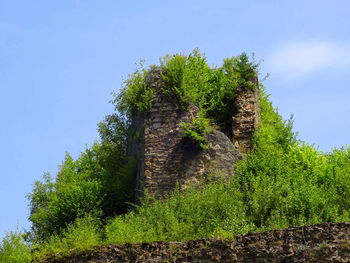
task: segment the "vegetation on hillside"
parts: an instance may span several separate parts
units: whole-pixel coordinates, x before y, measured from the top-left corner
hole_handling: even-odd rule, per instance
[[[31,262],[32,257],[29,245],[25,240],[25,234],[19,231],[15,231],[17,232],[9,232],[2,240],[0,244],[0,262],[3,263],[26,263]]]
[[[162,71],[162,77],[165,84],[162,90],[163,94],[176,98],[181,106],[185,109],[190,103],[194,103],[200,110],[200,116],[209,118],[225,133],[230,137],[232,130],[231,118],[234,112],[234,101],[235,91],[238,87],[250,89],[256,88],[253,82],[252,82],[257,73],[258,63],[249,60],[248,56],[244,53],[239,56],[224,59],[222,67],[210,67],[207,62],[205,56],[196,49],[188,56],[177,54],[172,56],[168,55],[161,58],[159,67]],[[139,67],[134,73],[130,75],[120,93],[114,95],[114,103],[118,112],[129,119],[137,112],[149,112],[152,102],[153,90],[147,84],[147,75],[148,71],[141,62]],[[156,66],[150,66],[151,69]]]
[[[313,146],[297,140],[292,128],[292,120],[284,121],[273,107],[263,87],[260,86],[261,124],[254,138],[254,151],[236,165],[235,175],[230,182],[213,181],[199,189],[176,190],[164,200],[158,201],[147,195],[139,206],[130,204],[133,198],[133,176],[137,161],[127,154],[127,142],[130,136],[129,129],[132,115],[138,112],[147,112],[151,105],[152,92],[146,81],[147,69],[141,67],[126,80],[122,91],[112,99],[118,112],[108,116],[99,125],[100,140],[84,151],[76,161],[68,153],[55,178],[45,173],[41,181],[35,182],[33,191],[29,195],[32,230],[25,235],[19,232],[8,234],[0,244],[0,262],[30,262],[32,256],[38,261],[48,254],[57,253],[63,255],[71,249],[88,250],[95,245],[110,243],[127,243],[199,239],[207,237],[228,238],[249,232],[324,222],[350,221],[350,148],[337,149],[329,153],[320,152]],[[196,50],[188,56],[180,55],[163,57],[160,66],[163,71],[163,79],[167,84],[165,94],[175,95],[184,108],[193,102],[200,108],[201,117],[192,123],[183,124],[184,136],[201,143],[200,147],[206,147],[202,137],[211,122],[228,134],[229,118],[232,114],[232,101],[236,87],[253,88],[251,80],[257,69],[257,64],[250,61],[246,55],[226,59],[221,67],[209,67],[204,56]]]

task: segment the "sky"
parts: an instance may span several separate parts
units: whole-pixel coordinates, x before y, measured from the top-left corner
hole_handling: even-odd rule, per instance
[[[177,0],[122,1],[118,0],[59,0],[55,1],[37,0],[0,0],[0,185],[0,238],[8,231],[30,228],[27,194],[31,192],[35,180],[40,180],[45,171],[55,175],[67,151],[75,158],[98,137],[96,124],[115,109],[110,103],[112,91],[118,91],[123,81],[135,68],[135,63],[144,58],[147,65],[159,63],[159,58],[165,54],[182,53],[189,54],[196,46],[206,55],[210,65],[221,65],[223,58],[246,52],[254,55],[260,63],[261,80],[268,73],[268,78],[263,82],[272,101],[284,118],[294,115],[294,126],[300,138],[326,152],[350,143],[348,132],[350,128],[350,85],[348,81],[350,72],[350,0],[248,0],[244,1],[228,0]]]

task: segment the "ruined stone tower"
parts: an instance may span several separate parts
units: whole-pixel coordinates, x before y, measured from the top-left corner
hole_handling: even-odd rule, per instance
[[[253,148],[251,140],[259,120],[259,99],[257,78],[253,80],[257,87],[253,89],[238,88],[234,101],[235,113],[232,117],[232,138],[228,138],[225,134],[217,130],[212,130],[207,134],[208,146],[205,150],[189,147],[181,136],[180,122],[189,122],[199,114],[199,110],[193,103],[186,110],[182,110],[177,99],[162,95],[161,89],[163,84],[160,68],[154,68],[149,72],[147,82],[154,91],[154,95],[150,113],[134,116],[133,123],[133,133],[141,135],[138,142],[129,142],[130,151],[138,156],[139,164],[136,179],[136,199],[146,190],[157,198],[161,197],[175,188],[177,183],[182,190],[189,184],[195,185],[207,180],[208,174],[218,174],[225,177],[232,176],[234,164]]]
[[[260,114],[259,91],[259,86],[258,79],[256,76],[252,81],[255,85],[255,89],[250,89],[239,87],[237,88],[234,102],[236,111],[232,119],[232,139],[235,146],[239,151],[243,154],[247,153],[252,150],[253,146],[252,141],[252,137],[260,121]]]

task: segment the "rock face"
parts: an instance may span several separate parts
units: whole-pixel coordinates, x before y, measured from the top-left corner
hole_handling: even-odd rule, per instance
[[[228,263],[243,262],[247,263],[260,262],[260,263],[305,262],[323,263],[330,262],[350,262],[350,223],[326,223],[316,225],[278,230],[274,230],[261,233],[253,233],[236,237],[233,241],[229,241],[206,239],[184,242],[159,242],[140,244],[110,245],[95,248],[92,252],[86,253],[73,254],[69,256],[59,258],[54,256],[41,262],[50,263],[59,263],[63,262],[72,263],[105,262],[150,262],[154,263],[161,262],[215,262]]]
[[[219,174],[224,177],[232,176],[233,172],[233,167],[237,160],[241,159],[242,155],[227,136],[220,131],[214,130],[207,134],[208,147],[205,151],[188,144],[181,136],[180,122],[190,122],[199,115],[199,109],[193,104],[188,106],[186,110],[182,109],[176,98],[165,96],[162,92],[163,85],[160,68],[154,68],[149,72],[148,79],[148,84],[154,91],[154,97],[152,103],[152,107],[149,113],[144,115],[141,122],[139,116],[135,118],[139,131],[143,135],[138,146],[133,145],[134,151],[137,149],[140,162],[136,179],[137,199],[145,188],[151,194],[158,198],[163,196],[175,188],[177,183],[181,189],[189,185],[196,185],[206,180],[208,174]],[[239,114],[244,115],[244,110],[250,110],[242,101],[245,97],[239,93],[240,103],[236,107],[243,107],[246,109],[238,109]],[[244,133],[243,129],[249,129],[249,132],[253,130],[248,124],[238,126],[245,139],[248,140],[248,132]]]

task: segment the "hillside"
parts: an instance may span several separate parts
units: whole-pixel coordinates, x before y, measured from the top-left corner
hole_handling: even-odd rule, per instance
[[[316,260],[320,256],[319,251],[333,259],[339,252],[346,259],[348,252],[349,224],[344,222],[350,221],[350,149],[346,147],[328,153],[320,152],[313,146],[299,140],[293,129],[293,120],[283,120],[271,103],[263,85],[258,80],[259,63],[245,54],[225,59],[222,66],[209,66],[204,55],[196,49],[189,55],[175,55],[162,57],[159,65],[153,65],[147,68],[142,65],[128,77],[119,93],[113,94],[112,102],[115,106],[116,112],[107,116],[98,126],[100,139],[83,151],[75,161],[68,153],[56,176],[45,174],[42,180],[35,182],[34,189],[29,195],[32,229],[26,233],[16,232],[9,233],[0,244],[0,262],[52,262],[58,256],[70,262],[85,262],[81,257],[85,255],[98,261],[112,253],[118,260],[131,261],[139,257],[139,262],[147,254],[150,260],[154,257],[178,257],[179,263],[188,257],[199,257],[202,252],[207,256],[214,253],[244,256],[248,247],[257,246],[253,258],[265,253],[263,257],[270,257],[272,252],[282,259],[289,256],[285,246],[293,247],[293,253]],[[191,246],[200,247],[208,243],[219,249],[194,250],[195,256],[186,254]],[[316,226],[244,235],[250,233],[331,222]],[[302,232],[310,231],[310,240],[297,243]],[[264,244],[270,244],[269,237],[274,243],[273,252],[265,251]],[[328,234],[319,238],[321,232]]]
[[[94,248],[94,250],[88,253],[82,253],[78,251],[67,257],[60,257],[59,254],[52,256],[43,262],[51,263],[96,262],[200,262],[228,262],[232,263],[241,262],[313,262],[321,263],[326,262],[350,262],[350,223],[329,224],[323,224],[279,230],[274,230],[262,233],[253,233],[236,237],[232,240],[205,239],[185,242],[157,242],[129,245],[108,245]]]

